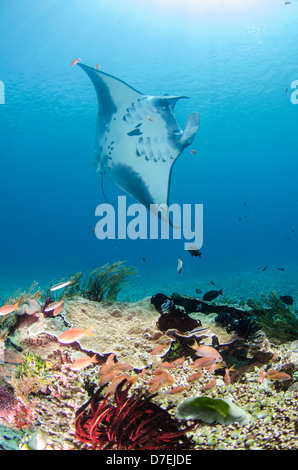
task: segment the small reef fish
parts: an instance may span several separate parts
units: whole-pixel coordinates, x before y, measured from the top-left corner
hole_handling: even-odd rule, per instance
[[[69,368],[74,371],[78,371],[83,369],[89,366],[93,363],[94,363],[98,362],[96,358],[96,354],[95,353],[93,357],[87,356],[79,358],[69,365]]]
[[[190,154],[196,154],[197,152],[197,151],[193,149],[193,150],[190,151]]]
[[[71,64],[72,67],[77,64],[77,63],[81,61],[81,59],[79,58],[77,58],[73,60]]]
[[[169,373],[165,371],[161,368],[157,368],[154,372],[154,377],[149,380],[148,384],[152,386],[150,387],[149,392],[152,393],[156,392],[162,386],[172,385],[175,381],[175,380]]]
[[[76,341],[77,341],[85,336],[93,336],[92,332],[91,334],[91,328],[93,327],[89,327],[86,329],[78,328],[74,328],[67,330],[59,336],[58,341],[62,344],[70,344]]]
[[[190,383],[195,381],[202,377],[202,372],[201,370],[193,374],[189,377],[187,378],[187,382],[189,382]]]
[[[262,370],[260,376],[259,381],[261,384],[264,380],[264,378],[271,379],[269,380],[283,381],[291,379],[291,376],[288,374],[282,371],[280,372],[276,370],[270,370],[265,373],[264,370]]]
[[[136,376],[130,377],[130,376],[126,374],[122,374],[122,375],[113,378],[111,383],[107,388],[105,393],[108,394],[114,393],[117,387],[121,381],[126,380],[126,384],[130,384],[130,383],[134,385],[138,381],[138,377]]]
[[[166,346],[166,344],[160,344],[162,345],[157,345],[151,352],[150,354],[153,355],[157,355],[161,354],[161,353],[164,349]]]
[[[226,385],[230,385],[231,381],[230,376],[230,371],[235,369],[233,364],[230,368],[225,368],[224,380]]]
[[[116,375],[117,373],[117,371],[115,370],[113,370],[109,373],[107,373],[101,376],[99,383],[99,386],[103,386],[107,384],[107,383],[112,381]]]
[[[96,70],[100,69],[99,68],[99,64],[97,63],[95,67]]]
[[[287,305],[293,305],[294,301],[293,297],[289,295],[284,295],[286,296],[280,296],[280,300]]]
[[[285,268],[281,267],[277,267],[277,269],[281,271],[285,271]]]
[[[216,361],[214,357],[202,357],[194,361],[194,363],[190,365],[190,368],[195,369],[197,369],[208,368],[216,363],[215,361]]]
[[[7,315],[11,313],[17,309],[19,305],[19,302],[12,304],[5,305],[0,308],[0,316],[2,316]]]
[[[263,272],[267,270],[268,266],[265,266],[262,271],[263,271]]]
[[[71,284],[72,282],[70,279],[69,281],[63,282],[55,285],[50,288],[50,292],[51,290],[52,292],[63,288]]]
[[[222,289],[218,290],[212,290],[205,293],[203,297],[203,300],[207,301],[211,301],[218,297],[219,295],[223,295]]]
[[[161,365],[163,368],[168,369],[174,369],[175,367],[176,366],[172,363],[168,362],[162,362]]]
[[[183,356],[179,358],[175,360],[174,360],[172,364],[175,366],[179,366],[184,364],[185,360],[185,357]]]
[[[177,272],[179,275],[182,269],[182,266],[183,264],[181,259],[179,257],[178,260]]]
[[[153,122],[154,120],[148,115],[146,116],[149,121]]]
[[[40,431],[35,432],[30,438],[29,442],[25,444],[24,445],[21,449],[22,450],[45,450],[47,446],[47,444],[49,440],[49,436],[45,433],[43,431],[39,430]]]
[[[53,302],[48,305],[44,310],[44,312],[49,312],[53,310],[58,309],[62,304],[63,306],[64,300],[64,298],[59,301]]]
[[[270,370],[265,373],[265,377],[271,380],[283,381],[291,379],[291,376],[283,371]]]
[[[179,393],[187,389],[188,387],[189,389],[189,385],[184,385],[186,386],[179,386],[175,387],[168,391],[169,394],[174,394]]]
[[[208,383],[204,386],[204,390],[206,391],[214,389],[216,385],[216,378],[213,379]]]
[[[202,254],[196,246],[191,246],[188,250],[192,257],[197,257],[201,258]]]
[[[221,355],[216,349],[211,346],[205,345],[199,346],[195,340],[195,344],[191,346],[196,352],[196,355],[202,357],[210,357],[215,359],[214,363],[215,362],[222,362],[223,359]]]
[[[53,311],[53,316],[56,316],[62,311],[63,307],[63,302],[60,306],[56,307]]]

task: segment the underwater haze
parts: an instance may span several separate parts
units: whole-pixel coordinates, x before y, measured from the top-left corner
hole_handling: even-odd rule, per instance
[[[3,96],[0,100],[0,154],[1,246],[0,302],[3,302],[17,290],[29,288],[35,280],[43,287],[79,271],[87,271],[122,259],[139,270],[139,275],[122,294],[132,299],[163,292],[193,295],[196,289],[222,288],[225,296],[243,298],[273,291],[298,298],[298,192],[297,185],[298,163],[298,101],[295,92],[298,85],[298,1],[268,0],[251,1],[165,0],[0,0],[0,78]],[[141,93],[152,95],[187,95],[190,99],[177,101],[174,114],[182,129],[190,112],[200,113],[200,124],[194,142],[183,150],[173,167],[170,191],[170,203],[187,204],[204,204],[202,257],[193,257],[184,248],[184,240],[108,240],[98,240],[93,231],[98,219],[95,215],[96,206],[107,201],[116,205],[118,195],[126,194],[104,176],[102,191],[100,175],[93,166],[98,105],[94,86],[80,67],[70,65],[76,57],[84,63],[119,78]],[[177,273],[177,258],[183,261],[181,273]]]

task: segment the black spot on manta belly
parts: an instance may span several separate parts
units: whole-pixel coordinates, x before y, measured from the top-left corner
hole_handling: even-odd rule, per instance
[[[128,136],[134,136],[141,135],[142,133],[139,128],[135,128],[135,129],[127,133]]]

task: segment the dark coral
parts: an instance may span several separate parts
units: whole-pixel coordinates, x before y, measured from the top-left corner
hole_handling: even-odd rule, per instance
[[[111,403],[108,393],[103,399],[101,392],[103,387],[96,392],[87,403],[82,406],[76,413],[75,424],[75,436],[82,442],[90,444],[93,450],[111,449],[116,450],[147,450],[178,449],[189,448],[190,444],[186,434],[193,426],[180,429],[177,421],[166,411],[150,400],[156,395],[141,394],[137,396],[133,394],[129,397],[130,384],[123,389],[126,379],[117,386],[115,393],[115,405]]]
[[[224,312],[220,312],[215,319],[215,321],[221,323],[225,327],[228,333],[234,331],[238,334],[244,338],[252,338],[259,329],[254,319],[246,317],[245,315],[239,318],[235,316],[230,313]]]
[[[151,297],[151,302],[155,307],[157,311],[161,313],[161,315],[158,320],[157,323],[158,328],[162,331],[166,331],[169,329],[176,329],[182,332],[190,331],[197,327],[201,326],[201,322],[196,320],[192,318],[183,310],[175,306],[174,300],[170,298],[163,294],[159,293]]]

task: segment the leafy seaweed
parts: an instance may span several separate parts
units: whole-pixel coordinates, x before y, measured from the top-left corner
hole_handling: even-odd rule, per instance
[[[207,396],[201,396],[199,397],[191,397],[186,399],[178,405],[175,417],[178,419],[184,419],[188,420],[190,419],[201,420],[207,423],[211,423],[216,422],[220,424],[227,425],[236,421],[244,425],[249,423],[249,415],[243,410],[228,400],[217,398],[211,398]]]

